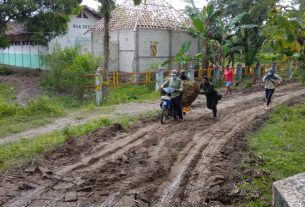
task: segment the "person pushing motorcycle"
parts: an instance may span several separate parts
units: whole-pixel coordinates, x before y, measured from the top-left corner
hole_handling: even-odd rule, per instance
[[[171,77],[164,82],[161,86],[161,89],[168,87],[176,89],[176,91],[171,94],[172,108],[173,106],[174,114],[174,118],[177,119],[177,114],[180,119],[183,119],[182,109],[181,98],[180,94],[183,90],[183,84],[180,78],[177,77],[177,71],[175,70],[173,70],[171,74]]]

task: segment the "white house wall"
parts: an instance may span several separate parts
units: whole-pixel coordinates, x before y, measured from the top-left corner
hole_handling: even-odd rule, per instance
[[[152,65],[158,64],[169,59],[173,59],[185,41],[192,41],[190,50],[190,54],[194,54],[198,52],[198,41],[190,36],[187,32],[173,31],[157,29],[140,29],[136,32],[131,29],[125,29],[110,33],[110,54],[109,69],[110,71],[131,72],[142,72],[148,69],[152,69]],[[95,56],[101,56],[103,53],[103,32],[92,32],[92,51]],[[151,54],[151,43],[157,43],[157,53],[154,58]],[[176,67],[173,63],[171,66],[174,68]]]
[[[138,63],[139,71],[144,71],[148,69],[151,69],[153,64],[158,64],[165,61],[169,59],[173,59],[180,49],[183,43],[187,41],[192,41],[190,50],[189,51],[190,54],[194,54],[198,53],[198,40],[189,35],[187,32],[177,31],[150,29],[139,29],[139,35],[138,39],[139,43],[138,45],[139,49],[138,58],[139,58]],[[157,43],[157,53],[155,57],[151,56],[150,46],[152,42]],[[175,64],[170,65],[166,67],[171,67],[176,68]]]
[[[174,55],[176,55],[179,51],[181,47],[184,42],[190,41],[192,42],[191,45],[189,52],[190,54],[194,54],[198,53],[198,40],[197,38],[193,38],[188,32],[173,32],[172,41],[176,44],[171,45],[173,46],[172,49]]]
[[[135,62],[135,32],[131,29],[123,29],[125,30],[120,30],[118,31],[119,49],[119,71],[124,72],[134,72]]]
[[[49,43],[49,47],[52,48],[55,44],[59,44],[62,48],[67,47],[73,47],[76,45],[80,45],[82,50],[84,53],[91,52],[91,36],[90,32],[86,32],[96,24],[97,20],[95,17],[86,11],[84,11],[88,18],[77,18],[76,16],[72,16],[69,23],[68,28],[68,32],[66,35],[57,37],[54,39]]]

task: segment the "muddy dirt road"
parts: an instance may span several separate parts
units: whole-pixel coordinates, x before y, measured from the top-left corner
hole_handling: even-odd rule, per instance
[[[119,125],[114,125],[108,128],[97,130],[88,135],[72,139],[62,147],[49,152],[37,163],[20,170],[13,170],[2,175],[0,183],[0,205],[14,207],[29,206],[33,207],[50,206],[57,206],[68,207],[73,206],[126,207],[137,206],[141,207],[208,206],[234,205],[240,195],[238,188],[234,184],[234,174],[236,174],[238,163],[233,163],[241,157],[236,147],[243,147],[234,144],[250,127],[264,119],[267,112],[263,105],[263,92],[259,90],[223,100],[219,105],[219,118],[215,119],[211,118],[211,113],[200,103],[187,115],[183,121],[172,121],[164,125],[159,124],[159,120],[155,119],[146,120],[137,124],[127,132]],[[294,83],[279,88],[276,92],[274,102],[279,103],[289,102],[295,99],[305,100],[305,88]]]

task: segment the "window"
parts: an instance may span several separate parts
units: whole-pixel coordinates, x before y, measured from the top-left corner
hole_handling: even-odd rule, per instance
[[[27,41],[22,41],[22,45],[28,45],[30,43]]]
[[[83,15],[83,18],[86,18],[87,20],[88,16],[83,12],[82,11]]]
[[[20,45],[20,41],[15,41],[15,45]]]
[[[88,16],[83,12],[82,12],[76,17],[79,18],[86,18],[87,20]]]

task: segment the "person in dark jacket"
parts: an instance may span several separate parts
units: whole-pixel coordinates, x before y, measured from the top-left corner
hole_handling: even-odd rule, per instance
[[[188,78],[185,71],[183,69],[180,73],[180,74],[179,78],[183,81],[188,80],[190,79]]]
[[[219,101],[221,97],[214,88],[211,82],[210,83],[207,76],[204,76],[203,78],[203,82],[200,87],[203,90],[202,95],[203,93],[206,97],[207,103],[206,101],[207,108],[212,110],[213,112],[213,117],[215,118],[217,115],[217,107],[218,101]]]
[[[187,76],[185,71],[183,69],[180,73],[180,74],[179,78],[183,81],[182,82],[189,80],[189,78]],[[182,108],[183,114],[184,115],[185,115],[187,114],[185,113],[190,111],[190,106],[185,106]],[[182,92],[181,94],[181,99],[182,97]]]

